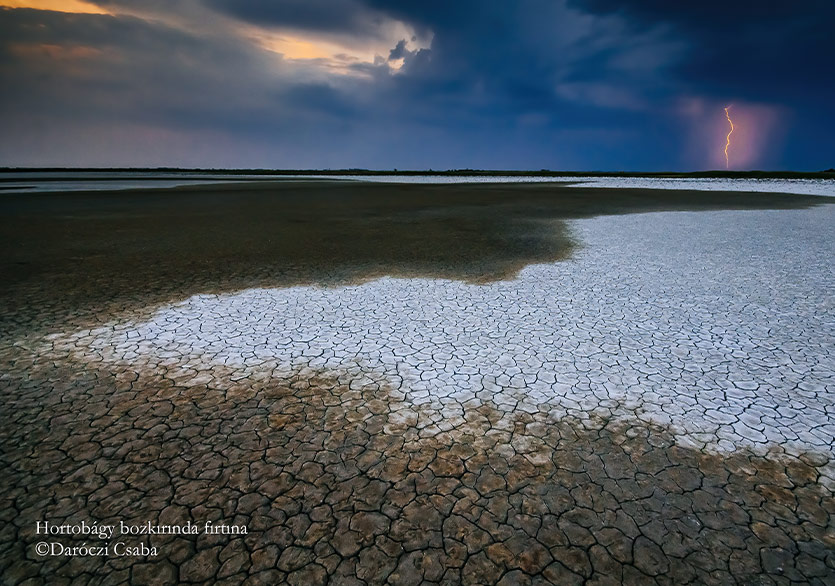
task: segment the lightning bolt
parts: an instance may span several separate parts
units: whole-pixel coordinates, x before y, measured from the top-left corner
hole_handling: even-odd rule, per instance
[[[728,121],[730,125],[730,129],[726,137],[726,144],[724,150],[724,154],[726,161],[726,169],[730,168],[729,167],[729,159],[728,150],[730,146],[730,138],[734,131],[734,125],[729,114],[729,110],[730,106],[724,108],[725,113]]]

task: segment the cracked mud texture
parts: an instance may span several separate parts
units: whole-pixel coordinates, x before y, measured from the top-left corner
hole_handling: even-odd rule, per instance
[[[2,444],[0,574],[10,584],[213,583],[246,584],[562,584],[581,583],[832,584],[835,580],[835,535],[832,462],[835,407],[833,290],[833,207],[826,205],[799,210],[626,215],[575,221],[565,207],[552,215],[557,236],[544,235],[548,250],[502,266],[514,268],[571,249],[570,260],[525,268],[514,280],[484,284],[502,273],[457,275],[465,281],[387,278],[349,287],[258,289],[175,299],[207,290],[207,274],[253,275],[213,265],[161,285],[153,267],[142,269],[136,301],[116,284],[106,312],[79,298],[87,285],[64,297],[49,286],[107,277],[82,263],[81,274],[50,272],[64,261],[18,274],[16,310],[6,313],[0,355],[0,440]],[[83,521],[170,524],[211,521],[248,526],[248,536],[153,537],[159,557],[41,558],[34,553],[34,523]],[[315,271],[287,269],[288,283],[325,282],[335,269],[312,261]],[[656,209],[695,207],[694,201],[666,200],[654,193]],[[807,207],[808,201],[775,198],[775,207]],[[407,275],[437,277],[429,264]],[[340,278],[376,275],[349,268]]]

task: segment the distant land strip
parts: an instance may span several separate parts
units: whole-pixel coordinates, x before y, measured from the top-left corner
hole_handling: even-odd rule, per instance
[[[345,169],[239,169],[213,168],[145,167],[122,167],[114,168],[92,167],[0,167],[0,181],[20,180],[1,176],[5,173],[142,173],[212,175],[220,174],[238,175],[286,176],[290,175],[359,176],[481,176],[485,177],[500,176],[539,177],[641,177],[664,178],[744,178],[767,179],[835,179],[835,168],[817,172],[751,170],[747,171],[732,171],[718,170],[691,172],[641,172],[609,171],[556,171],[544,169],[536,170],[503,170],[459,169],[437,170],[433,169],[417,170],[402,170],[398,169],[378,170],[353,168]],[[53,177],[39,180],[61,180],[65,178]]]

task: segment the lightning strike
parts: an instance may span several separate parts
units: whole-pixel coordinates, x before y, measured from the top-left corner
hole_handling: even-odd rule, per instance
[[[729,110],[730,106],[724,108],[725,113],[728,121],[730,125],[730,129],[726,137],[726,144],[724,150],[724,154],[726,161],[726,169],[730,168],[729,167],[729,159],[728,150],[730,146],[730,138],[734,131],[734,125],[729,114]]]

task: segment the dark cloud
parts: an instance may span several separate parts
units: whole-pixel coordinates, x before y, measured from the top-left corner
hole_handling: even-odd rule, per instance
[[[300,30],[342,34],[352,34],[377,37],[382,36],[382,28],[385,23],[384,14],[375,10],[360,0],[283,0],[278,2],[271,0],[207,0],[207,5],[231,16],[236,17],[255,25],[279,27]]]
[[[107,154],[106,164],[142,164],[151,157],[168,158],[167,164],[312,167],[437,167],[608,169],[686,169],[707,165],[683,145],[683,103],[698,104],[703,116],[731,100],[759,104],[764,111],[783,112],[793,149],[773,148],[758,164],[786,168],[832,167],[832,78],[825,67],[835,50],[827,29],[835,4],[810,0],[791,3],[634,1],[594,0],[497,2],[489,0],[427,1],[337,0],[194,0],[174,4],[155,0],[143,5],[154,17],[70,15],[31,10],[6,10],[0,16],[0,122],[27,135],[28,152],[6,133],[0,139],[0,164],[39,160],[51,165],[46,145],[67,144],[70,132],[83,133],[87,141],[70,152],[79,164],[94,164]],[[228,27],[229,19],[278,33],[287,30],[343,41],[347,52],[328,59],[290,60],[268,51]],[[358,59],[350,49],[373,40],[380,49],[377,60]],[[99,0],[98,5],[135,11],[127,0]],[[414,32],[415,39],[391,37],[395,22]],[[113,148],[113,135],[122,127],[124,143]],[[136,139],[136,129],[151,129],[150,138]]]
[[[69,14],[31,10],[6,11],[0,19],[0,86],[0,121],[7,130],[0,145],[0,164],[37,164],[39,153],[55,153],[57,144],[64,146],[61,161],[83,164],[140,164],[167,156],[172,164],[230,164],[245,166],[249,164],[224,142],[259,144],[265,151],[258,164],[273,160],[273,153],[284,150],[271,143],[295,134],[301,125],[313,125],[307,136],[317,133],[316,125],[328,125],[336,115],[348,116],[351,112],[315,81],[326,77],[283,62],[280,57],[234,39],[190,33],[138,18]],[[198,144],[199,151],[189,152],[183,149]],[[29,146],[21,149],[21,134]],[[201,144],[211,135],[214,144]],[[321,109],[332,112],[325,117]],[[91,135],[90,128],[100,129]]]
[[[827,0],[795,0],[791,2],[772,2],[760,0],[702,0],[698,2],[670,2],[666,0],[632,0],[625,2],[614,0],[571,0],[571,4],[581,10],[599,14],[620,14],[654,20],[683,23],[690,27],[697,27],[713,31],[725,30],[732,31],[757,23],[769,23],[781,29],[788,21],[801,22],[805,21],[826,26],[825,23],[815,23],[818,17],[823,18],[834,13],[832,3]]]
[[[832,65],[832,57],[835,53],[835,37],[832,33],[832,24],[835,20],[835,4],[829,0],[799,0],[791,2],[764,2],[760,0],[706,0],[698,2],[670,2],[662,0],[637,0],[627,3],[610,0],[574,0],[574,5],[595,14],[620,15],[636,30],[651,24],[664,24],[687,41],[691,47],[687,56],[675,70],[682,80],[702,88],[721,90],[754,97],[768,92],[795,99],[799,93],[831,98],[835,82],[833,76],[824,74]]]
[[[199,118],[197,114],[236,109],[236,103],[246,103],[248,97],[223,81],[252,81],[271,76],[262,55],[246,47],[219,39],[207,39],[133,17],[114,17],[103,15],[79,15],[32,10],[9,10],[0,21],[3,60],[0,71],[6,86],[30,99],[12,99],[4,92],[1,97],[5,112],[34,113],[60,116],[66,108],[95,117],[127,118],[131,121],[155,121],[162,124],[176,124],[184,112],[192,112],[184,119]]]
[[[406,49],[406,39],[400,41],[396,44],[395,48],[390,51],[389,55],[389,59],[392,60],[404,59],[414,54]]]

